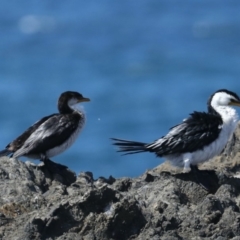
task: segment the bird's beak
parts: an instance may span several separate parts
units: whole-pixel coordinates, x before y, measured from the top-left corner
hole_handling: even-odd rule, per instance
[[[84,98],[79,99],[78,102],[89,102],[91,100],[88,98],[82,97]]]
[[[231,101],[229,105],[238,106],[240,107],[240,101],[232,101],[232,103]]]

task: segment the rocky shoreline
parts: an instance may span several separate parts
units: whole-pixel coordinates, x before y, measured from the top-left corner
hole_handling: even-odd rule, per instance
[[[36,165],[30,162],[24,162],[6,157],[1,158],[0,175],[0,187],[1,191],[0,200],[0,240],[29,240],[37,239],[78,240],[139,239],[148,240],[212,239],[217,240],[240,239],[240,157],[239,153],[240,145],[240,129],[239,126],[233,139],[228,145],[222,155],[202,165],[202,178],[211,185],[211,193],[200,187],[193,173],[182,173],[165,163],[152,170],[148,171],[136,178],[125,178],[115,179],[114,177],[94,179],[92,172],[83,172],[76,176],[74,172],[60,165],[54,163],[50,166]]]

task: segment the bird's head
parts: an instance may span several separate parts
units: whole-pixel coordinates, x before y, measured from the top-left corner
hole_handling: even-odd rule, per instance
[[[83,97],[83,95],[77,92],[71,91],[67,91],[63,93],[62,93],[59,98],[58,103],[58,107],[60,112],[67,111],[68,107],[71,107],[78,103],[82,102],[86,102],[90,101],[90,99],[85,97]]]
[[[240,106],[240,100],[239,96],[235,93],[225,89],[221,89],[221,90],[216,91],[210,98],[208,102],[208,106],[210,107],[210,106],[215,109],[216,107],[223,106]]]
[[[82,102],[86,102],[90,101],[90,99],[85,97],[83,97],[83,95],[77,92],[70,91],[63,93],[62,95],[64,94],[64,96],[65,94],[68,101],[68,105],[71,106],[72,106],[78,103]]]

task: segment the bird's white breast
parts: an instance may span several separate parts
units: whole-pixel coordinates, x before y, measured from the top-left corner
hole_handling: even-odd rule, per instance
[[[228,141],[232,136],[235,129],[237,125],[238,119],[238,115],[235,109],[234,109],[230,107],[219,107],[218,110],[222,118],[223,122],[220,133],[217,139],[208,145],[203,148],[202,150],[198,150],[194,152],[190,153],[186,153],[177,155],[172,155],[166,156],[166,159],[170,161],[173,165],[181,167],[188,168],[190,164],[195,165],[207,161],[217,155],[219,155],[226,145]]]
[[[85,118],[84,114],[82,114],[82,118],[78,125],[78,126],[74,133],[62,144],[58,146],[47,151],[46,150],[46,155],[49,159],[50,158],[59,154],[63,152],[71,146],[75,141],[82,129],[85,123]]]

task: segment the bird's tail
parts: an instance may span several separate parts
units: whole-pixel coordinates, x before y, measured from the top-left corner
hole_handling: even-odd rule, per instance
[[[6,156],[12,153],[12,152],[7,149],[3,149],[5,150],[0,151],[0,157],[5,156]]]
[[[123,155],[139,153],[144,152],[149,150],[146,147],[147,144],[145,143],[133,141],[126,140],[114,138],[110,138],[114,141],[113,145],[115,145],[119,147],[118,153],[119,152],[127,152]]]

